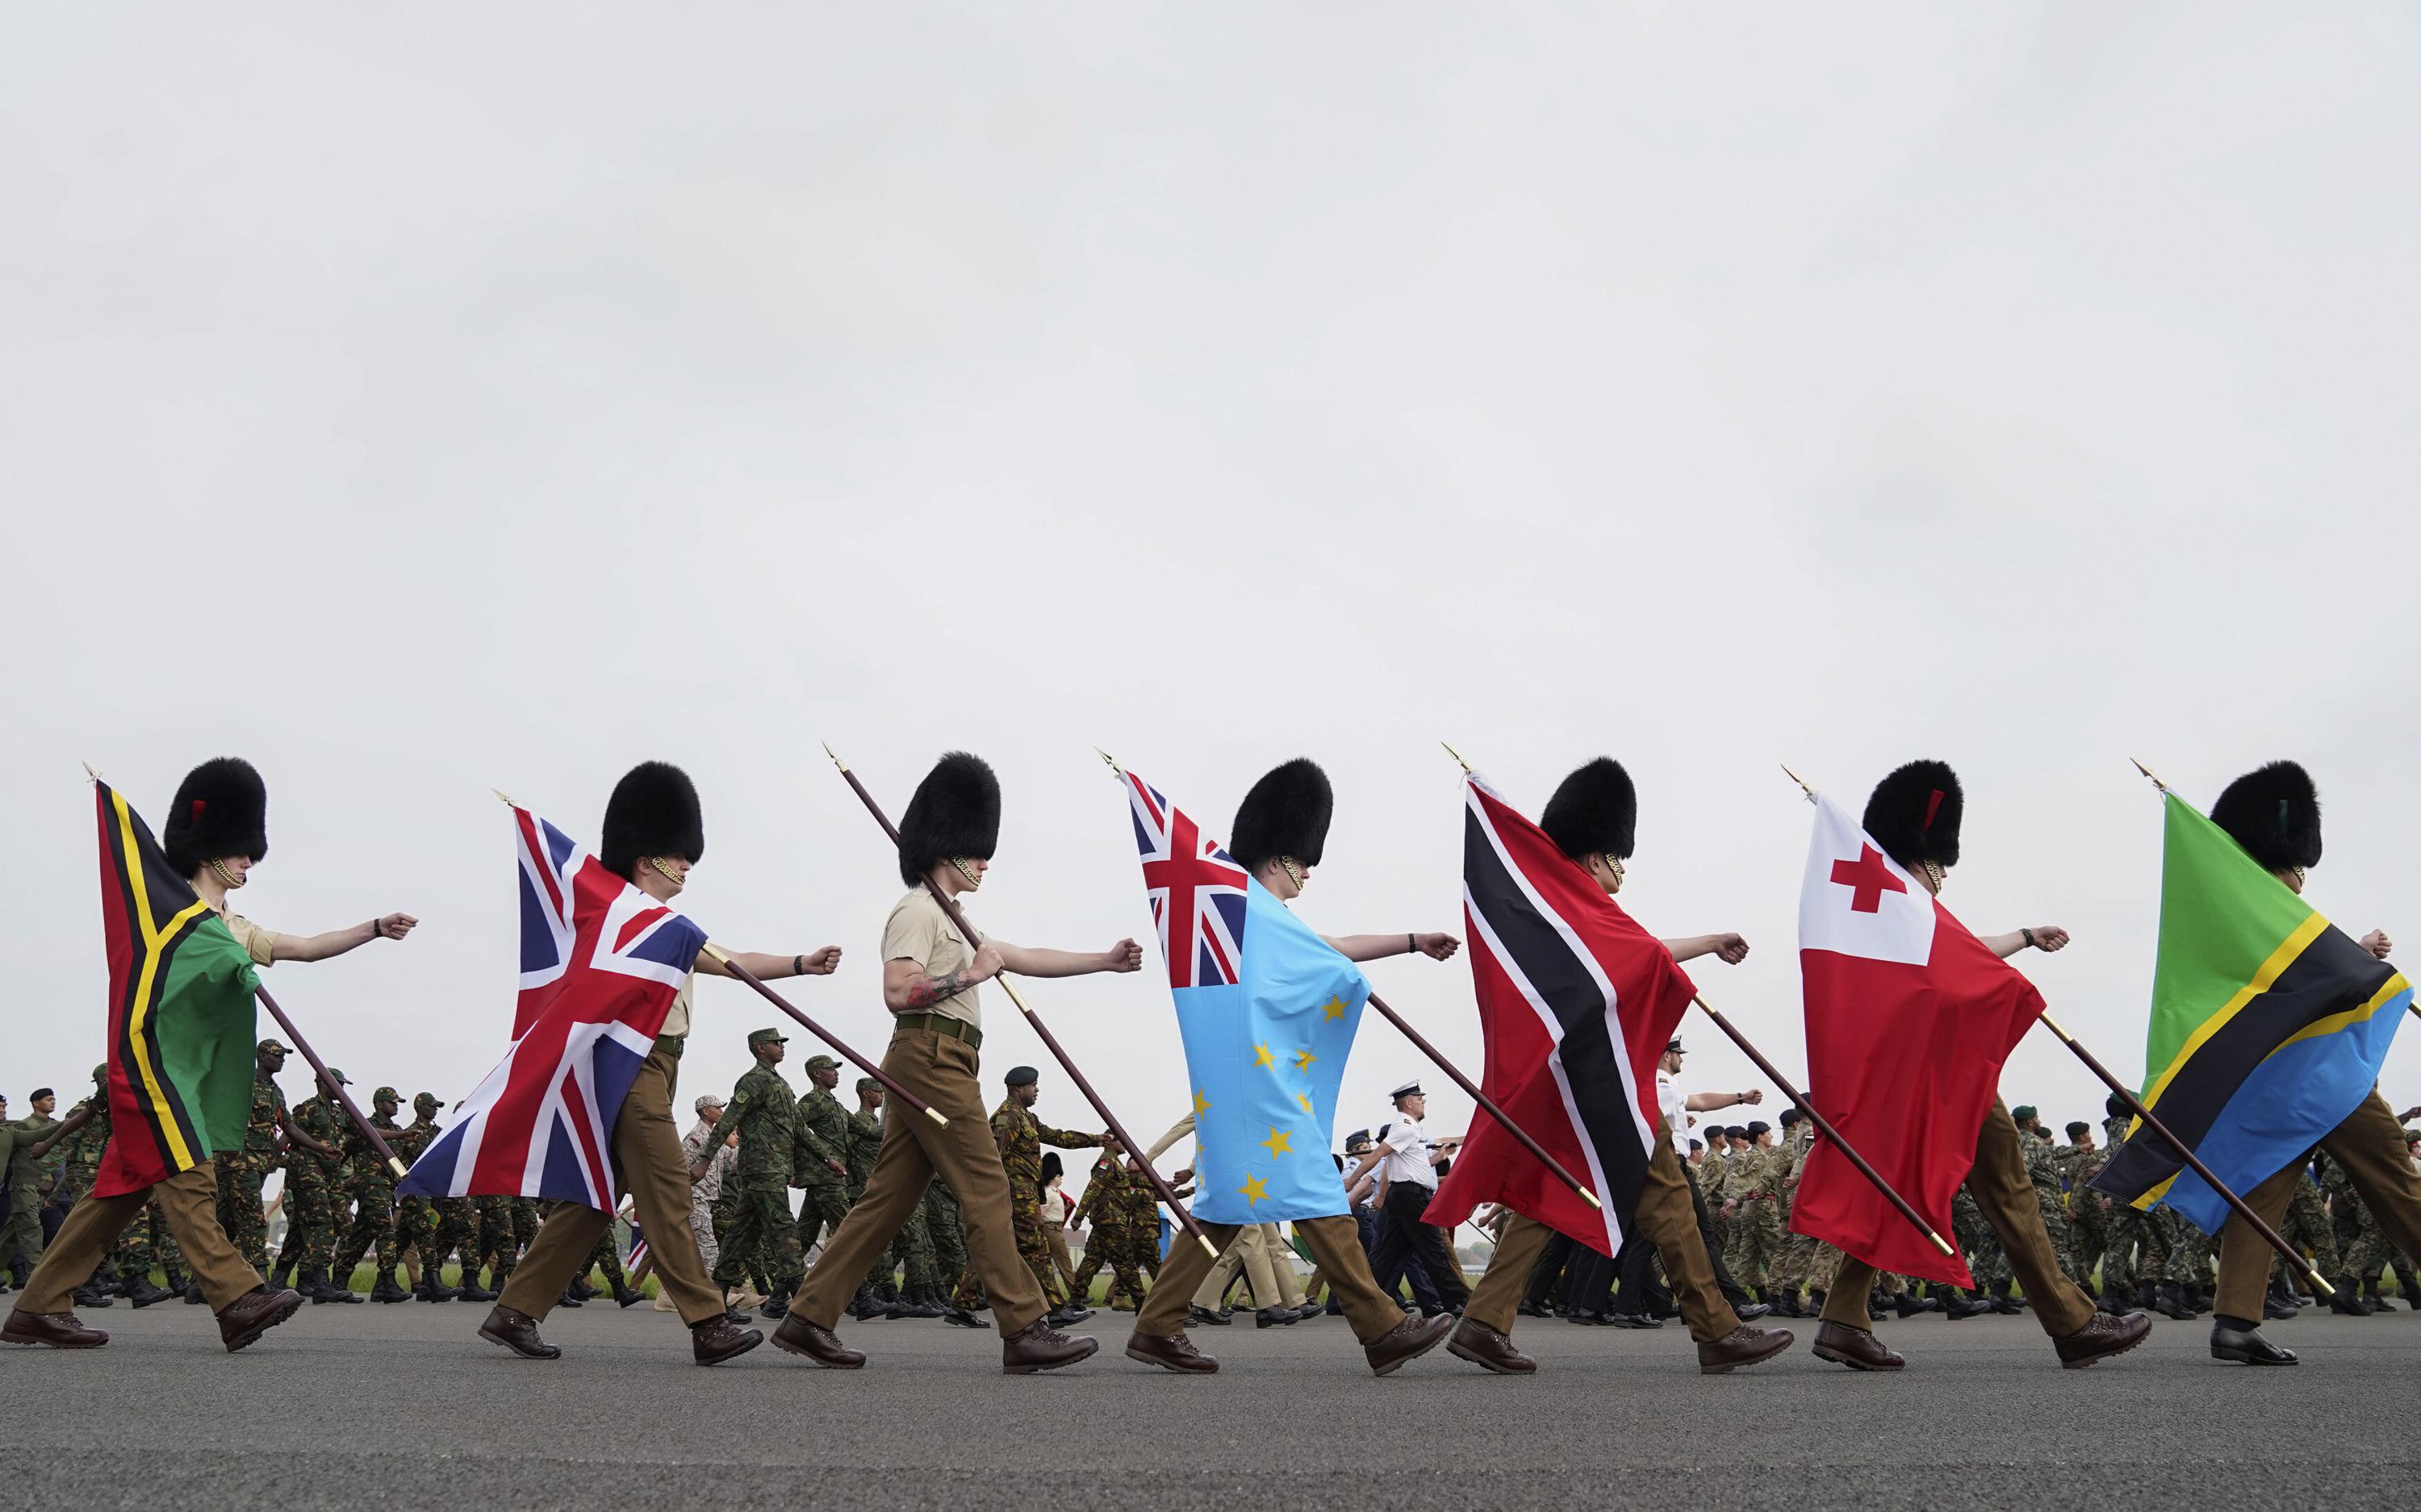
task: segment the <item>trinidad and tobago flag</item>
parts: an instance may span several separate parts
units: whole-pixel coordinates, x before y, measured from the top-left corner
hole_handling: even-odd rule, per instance
[[[648,896],[531,812],[515,806],[521,918],[521,975],[512,1047],[464,1104],[454,1123],[416,1161],[397,1192],[434,1196],[489,1194],[564,1199],[609,1212],[616,1207],[610,1158],[612,1130],[622,1103],[708,937],[693,921]]]
[[[1586,1180],[1603,1207],[1593,1209],[1491,1118],[1475,1118],[1466,1143],[1426,1213],[1428,1222],[1451,1228],[1485,1201],[1497,1201],[1609,1256],[1618,1250],[1658,1141],[1666,1137],[1654,1098],[1656,1065],[1695,993],[1693,984],[1662,943],[1634,921],[1541,831],[1473,774],[1465,783],[1464,901],[1486,1055],[1483,1089],[1570,1171]]]

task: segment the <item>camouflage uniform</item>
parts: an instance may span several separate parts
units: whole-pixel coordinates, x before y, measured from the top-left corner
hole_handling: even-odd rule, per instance
[[[1971,1275],[1979,1290],[1995,1294],[2009,1284],[2012,1276],[1998,1234],[1983,1217],[1979,1207],[1963,1182],[1954,1194],[1952,1212],[1953,1238],[1967,1260]]]
[[[882,1146],[884,1113],[861,1107],[848,1115],[849,1130],[843,1161],[849,1170],[848,1198],[852,1207],[863,1194]],[[864,1285],[878,1289],[890,1286],[895,1270],[905,1265],[907,1255],[905,1225],[870,1267]],[[882,1084],[870,1078],[860,1078],[855,1088],[862,1099]]]
[[[929,1245],[932,1284],[938,1286],[949,1286],[952,1278],[963,1273],[967,1261],[961,1211],[955,1195],[938,1177],[930,1183],[919,1208],[926,1237]]]
[[[2105,1151],[2071,1144],[2054,1149],[2055,1165],[2067,1186],[2072,1251],[2067,1257],[2070,1275],[2088,1289],[2108,1245],[2111,1215],[2102,1205],[2101,1195],[2090,1189],[2089,1182],[2104,1162]]]
[[[851,1178],[847,1173],[850,1118],[848,1111],[832,1092],[817,1084],[797,1104],[793,1159],[794,1179],[805,1194],[796,1221],[796,1240],[802,1255],[838,1228],[851,1205]],[[809,1073],[838,1066],[831,1056],[817,1056],[805,1063]],[[835,1173],[825,1161],[840,1161],[845,1170]]]
[[[1773,1281],[1784,1299],[1795,1302],[1810,1282],[1817,1256],[1817,1241],[1790,1228],[1800,1181],[1813,1144],[1815,1127],[1810,1119],[1797,1119],[1781,1147],[1787,1167],[1781,1180],[1781,1198],[1778,1216],[1785,1229],[1778,1259],[1770,1265]]]
[[[426,1278],[434,1283],[441,1259],[431,1249],[437,1219],[428,1198],[416,1193],[405,1194],[396,1205],[393,1222],[379,1247],[377,1263],[380,1275],[390,1275],[404,1248],[414,1249]],[[415,1121],[386,1140],[396,1155],[409,1167],[435,1138],[439,1128],[430,1120],[439,1103],[431,1094],[422,1093],[414,1099]]]
[[[2102,1263],[2104,1294],[2114,1291],[2123,1300],[2160,1278],[2165,1268],[2167,1255],[2166,1231],[2155,1214],[2122,1202],[2114,1202],[2108,1212],[2109,1224]],[[2124,1142],[2131,1119],[2120,1114],[2104,1119],[2104,1145],[2113,1151]]]
[[[2372,1212],[2353,1187],[2340,1161],[2328,1161],[2323,1180],[2343,1267],[2342,1274],[2367,1287],[2374,1286],[2393,1250]]]
[[[469,1197],[474,1232],[464,1245],[462,1280],[469,1282],[483,1264],[489,1268],[496,1291],[511,1276],[520,1250],[513,1224],[513,1198],[499,1194]]]
[[[1042,1227],[1040,1209],[1042,1146],[1046,1144],[1061,1148],[1101,1148],[1103,1140],[1098,1135],[1042,1127],[1012,1092],[992,1114],[990,1124],[1008,1179],[1011,1218],[1019,1252],[1040,1286],[1046,1301],[1055,1305],[1068,1300],[1066,1287],[1056,1273],[1054,1258]],[[978,1285],[972,1268],[962,1275],[959,1293],[970,1296]]]
[[[256,1270],[268,1271],[267,1233],[261,1192],[267,1177],[279,1167],[279,1118],[287,1112],[284,1095],[270,1074],[257,1064],[250,1114],[242,1147],[215,1156],[219,1223],[236,1250]],[[282,1048],[275,1040],[263,1040],[259,1049]]]
[[[2168,1257],[2161,1279],[2179,1284],[2190,1291],[2208,1288],[2213,1285],[2213,1267],[2217,1253],[2217,1239],[2189,1223],[2171,1209],[2163,1208],[2164,1234],[2168,1243]]]
[[[289,1226],[280,1257],[293,1256],[308,1274],[319,1274],[333,1267],[341,1210],[339,1205],[346,1171],[343,1149],[348,1123],[335,1100],[322,1091],[290,1108],[289,1122],[307,1135],[339,1153],[325,1158],[300,1147],[289,1148],[287,1164],[286,1212]]]
[[[2090,1284],[2087,1278],[2078,1276],[2074,1270],[2075,1239],[2070,1223],[2055,1149],[2049,1141],[2030,1127],[2019,1128],[2020,1147],[2054,1256],[2070,1278],[2081,1286]]]
[[[352,1272],[365,1257],[383,1256],[391,1260],[394,1250],[395,1177],[376,1149],[357,1129],[347,1130],[343,1147],[350,1175],[347,1190],[356,1208],[352,1224],[338,1252],[337,1269],[333,1274],[334,1286],[349,1288]],[[391,1146],[404,1132],[392,1116],[398,1095],[392,1087],[380,1087],[373,1095],[374,1111],[367,1121]],[[391,1285],[392,1266],[381,1269],[375,1280],[378,1285]]]
[[[735,1193],[734,1219],[712,1272],[713,1281],[726,1288],[747,1280],[746,1258],[760,1246],[777,1295],[795,1291],[804,1268],[789,1203],[799,1100],[772,1063],[760,1058],[738,1082],[718,1129],[740,1132],[735,1181],[726,1182],[726,1193]],[[776,1031],[760,1030],[748,1037],[752,1053],[759,1044],[782,1042]]]
[[[2333,1282],[2347,1273],[2342,1267],[2340,1253],[2319,1183],[2312,1177],[2309,1159],[2290,1189],[2288,1209],[2279,1225],[2279,1234],[2300,1252],[2311,1255],[2313,1266],[2322,1277]],[[2290,1272],[2283,1256],[2273,1256],[2273,1277],[2293,1290],[2303,1280],[2300,1272]]]
[[[1735,1202],[1725,1255],[1726,1266],[1735,1280],[1743,1287],[1759,1288],[1766,1285],[1765,1268],[1780,1259],[1783,1235],[1779,1203],[1787,1156],[1780,1147],[1754,1146],[1732,1161],[1739,1170],[1727,1174],[1726,1197]]]
[[[1106,1153],[1094,1165],[1084,1194],[1070,1217],[1079,1226],[1090,1219],[1091,1228],[1083,1257],[1071,1280],[1074,1298],[1081,1302],[1089,1297],[1092,1279],[1105,1268],[1112,1273],[1104,1297],[1105,1303],[1117,1308],[1121,1295],[1127,1299],[1125,1310],[1139,1309],[1147,1291],[1142,1271],[1156,1259],[1156,1237],[1139,1233],[1132,1189],[1140,1186],[1148,1193],[1149,1187],[1139,1175],[1128,1173],[1123,1160]]]

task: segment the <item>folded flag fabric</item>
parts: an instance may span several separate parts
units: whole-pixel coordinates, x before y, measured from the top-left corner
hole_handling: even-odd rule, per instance
[[[511,1048],[398,1186],[398,1194],[447,1195],[492,1194],[564,1199],[611,1212],[616,1204],[610,1156],[614,1122],[707,938],[706,930],[604,867],[559,831],[525,809],[514,807],[521,927],[521,974]]]
[[[1820,795],[1802,898],[1799,927],[1810,1096],[1851,1145],[1947,1240],[1953,1197],[1973,1165],[1977,1135],[2008,1053],[2044,1006],[2028,979],[1995,956],[1834,802]],[[1827,1141],[1820,1138],[1810,1151],[1793,1207],[1791,1228],[1889,1271],[1970,1287],[1975,1284],[1962,1256],[1943,1255]]]
[[[1124,778],[1145,880],[1178,1016],[1195,1115],[1197,1192],[1193,1210],[1201,1221],[1236,1224],[1345,1215],[1351,1210],[1330,1151],[1339,1086],[1370,987],[1357,968],[1291,913],[1189,818],[1134,773]]]
[[[254,996],[259,982],[245,950],[185,879],[175,874],[148,826],[107,783],[95,780],[104,940],[109,979],[106,1073],[112,1133],[96,1174],[93,1193],[104,1197],[138,1192],[242,1145],[251,1110],[256,1046]]]
[[[1464,786],[1463,901],[1486,1056],[1482,1089],[1534,1139],[1591,1188],[1602,1207],[1591,1207],[1485,1113],[1475,1115],[1467,1141],[1427,1210],[1428,1222],[1451,1229],[1483,1202],[1499,1202],[1609,1256],[1618,1252],[1658,1140],[1667,1137],[1656,1102],[1657,1064],[1694,995],[1694,985],[1661,942],[1637,923],[1545,834],[1474,773]]]
[[[2142,1101],[2228,1186],[2241,1193],[2296,1161],[2348,1117],[2373,1087],[2413,992],[2404,977],[2314,910],[2188,802],[2164,793],[2163,896]],[[2206,1232],[2216,1233],[2229,1215],[2226,1201],[2185,1163],[2173,1146],[2138,1121],[2091,1185],[2141,1209],[2165,1204]]]

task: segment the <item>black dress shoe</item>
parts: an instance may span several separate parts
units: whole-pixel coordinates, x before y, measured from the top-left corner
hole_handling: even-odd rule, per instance
[[[2295,1365],[2299,1360],[2294,1351],[2274,1345],[2264,1337],[2257,1328],[2240,1328],[2224,1319],[2215,1319],[2210,1337],[2210,1352],[2213,1359],[2255,1365]]]
[[[1753,1302],[1735,1308],[1736,1315],[1744,1322],[1751,1321],[1767,1316],[1772,1310],[1768,1304],[1757,1302]]]
[[[1189,1306],[1186,1326],[1227,1326],[1231,1321],[1230,1317],[1197,1306]]]

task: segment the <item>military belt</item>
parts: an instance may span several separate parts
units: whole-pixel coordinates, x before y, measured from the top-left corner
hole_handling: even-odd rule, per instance
[[[676,1060],[681,1057],[685,1041],[685,1036],[661,1035],[655,1039],[653,1049]]]
[[[982,1042],[982,1034],[979,1028],[963,1021],[929,1013],[914,1013],[897,1016],[895,1022],[898,1030],[922,1030],[964,1040],[971,1049],[979,1049]]]

